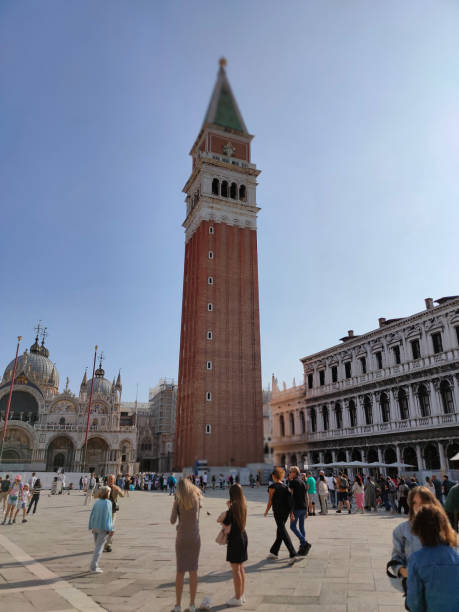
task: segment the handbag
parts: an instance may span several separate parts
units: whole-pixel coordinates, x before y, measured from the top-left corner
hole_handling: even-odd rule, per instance
[[[231,530],[231,525],[226,525],[222,524],[221,528],[215,540],[216,543],[220,545],[226,545],[228,542],[228,536]],[[217,522],[222,523],[226,516],[227,512],[225,511],[221,513],[217,519]]]

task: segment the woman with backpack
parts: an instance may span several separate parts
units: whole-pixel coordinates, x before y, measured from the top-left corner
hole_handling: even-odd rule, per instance
[[[455,612],[459,609],[459,555],[455,550],[457,542],[456,534],[451,527],[447,516],[442,507],[438,504],[424,506],[419,509],[412,522],[411,531],[421,540],[422,548],[411,555],[408,562],[407,598],[406,602],[408,609],[412,612],[426,612],[430,611]]]
[[[272,507],[277,528],[275,541],[271,547],[268,558],[277,561],[280,547],[283,541],[289,552],[290,558],[289,565],[300,559],[297,555],[285,526],[287,519],[289,518],[292,506],[292,497],[287,487],[283,482],[285,473],[282,468],[276,467],[272,474],[273,483],[268,487],[268,501],[264,516],[267,517],[269,511]]]
[[[417,512],[425,505],[435,505],[442,508],[440,503],[427,487],[419,486],[414,488],[409,492],[408,499],[409,513],[408,520],[401,523],[393,530],[393,547],[391,560],[387,564],[387,573],[391,578],[398,579],[397,587],[406,592],[406,580],[408,577],[408,563],[410,556],[422,546],[420,539],[412,530],[412,525]]]

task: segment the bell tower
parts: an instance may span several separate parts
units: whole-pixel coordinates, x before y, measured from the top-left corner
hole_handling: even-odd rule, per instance
[[[226,62],[222,57],[216,82],[201,129],[191,149],[192,172],[183,190],[186,195],[185,242],[185,255],[176,426],[175,464],[180,469],[192,467],[196,460],[206,460],[209,466],[242,466],[263,461],[263,432],[257,252],[257,224],[256,180],[260,172],[251,161],[251,143],[253,136],[249,134],[230,86],[225,70]]]

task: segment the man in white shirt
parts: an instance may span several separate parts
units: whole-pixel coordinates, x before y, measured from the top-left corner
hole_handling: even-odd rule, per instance
[[[29,476],[28,482],[27,480],[29,487],[29,491],[33,491],[34,486],[37,479],[36,474],[34,471],[31,476],[30,478]]]

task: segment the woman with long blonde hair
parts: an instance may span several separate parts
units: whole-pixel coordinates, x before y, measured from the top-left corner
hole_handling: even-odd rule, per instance
[[[190,581],[190,599],[189,612],[195,612],[195,602],[198,580],[197,574],[200,549],[201,544],[199,528],[199,517],[201,505],[201,491],[187,478],[182,478],[177,485],[170,521],[172,525],[178,520],[176,543],[176,561],[177,565],[176,578],[176,604],[173,612],[181,612],[181,603],[185,573],[189,571]]]

